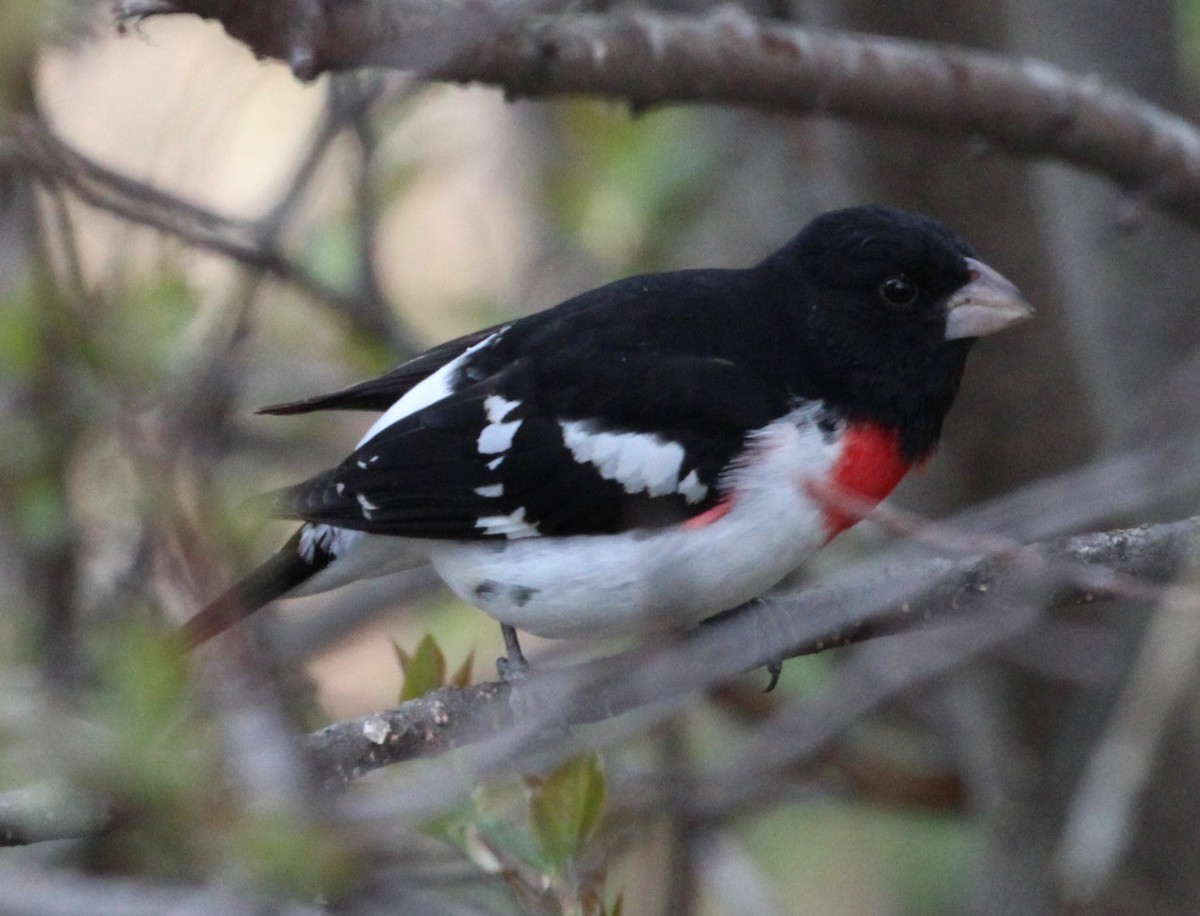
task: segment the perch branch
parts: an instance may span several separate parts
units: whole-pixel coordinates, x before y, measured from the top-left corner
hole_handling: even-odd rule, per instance
[[[651,696],[629,685],[637,678],[603,678],[602,672],[635,672],[651,650],[639,649],[564,670],[539,672],[518,686],[491,682],[464,688],[444,688],[391,710],[334,724],[308,736],[306,742],[327,785],[339,785],[377,768],[417,757],[435,756],[449,749],[497,735],[518,722],[518,711],[558,705],[552,726],[577,725],[613,717],[641,705],[706,686],[778,658],[798,657],[978,612],[992,592],[1013,576],[1038,576],[1056,607],[1088,602],[1108,594],[1127,594],[1129,579],[1158,584],[1168,583],[1182,562],[1196,558],[1200,516],[1185,521],[1079,536],[1032,546],[1019,553],[951,561],[938,558],[888,567],[864,580],[809,588],[800,593],[763,600],[688,635],[676,649],[689,653],[688,663],[671,666],[677,676]],[[881,605],[871,599],[879,594],[910,596]]]
[[[644,647],[562,669],[542,668],[517,685],[491,681],[463,688],[444,687],[395,708],[334,724],[305,736],[303,742],[325,787],[335,790],[374,770],[525,730],[525,735],[599,721],[654,703],[703,689],[776,658],[806,655],[936,623],[968,620],[998,609],[988,599],[1019,591],[1022,578],[1034,582],[1048,607],[1086,603],[1110,594],[1127,594],[1130,579],[1159,586],[1169,582],[1184,563],[1200,562],[1200,518],[1059,539],[996,555],[953,560],[933,558],[888,565],[873,574],[760,601],[688,634],[677,645]],[[12,792],[0,799],[0,845],[16,845],[105,829],[109,818],[93,815],[70,828],[57,821],[58,814],[28,796]],[[779,765],[790,750],[779,746],[756,753],[763,767]],[[811,729],[801,728],[796,741],[815,741]],[[890,683],[877,686],[886,691],[897,687]]]

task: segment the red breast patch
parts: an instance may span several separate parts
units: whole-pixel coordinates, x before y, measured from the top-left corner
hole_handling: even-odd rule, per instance
[[[732,497],[727,497],[713,507],[700,514],[687,519],[682,524],[683,529],[695,530],[706,526],[719,519],[729,512],[733,504]]]
[[[832,489],[856,497],[865,504],[864,508],[873,507],[891,492],[912,465],[901,453],[898,432],[873,424],[851,424],[842,434],[842,446],[828,479]],[[862,513],[850,513],[831,505],[826,505],[824,512],[824,525],[830,539],[859,521]]]

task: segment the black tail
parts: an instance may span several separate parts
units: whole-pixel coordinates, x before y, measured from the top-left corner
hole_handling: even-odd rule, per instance
[[[322,569],[332,558],[320,551],[316,552],[311,562],[302,557],[299,550],[300,530],[281,548],[281,550],[205,607],[182,626],[178,632],[187,651],[197,647],[291,590]]]

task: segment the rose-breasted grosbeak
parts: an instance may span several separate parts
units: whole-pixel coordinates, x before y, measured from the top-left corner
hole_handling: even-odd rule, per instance
[[[383,412],[343,463],[276,495],[277,513],[304,522],[279,553],[184,625],[184,640],[196,645],[275,598],[310,594],[429,561],[454,592],[503,624],[511,668],[522,664],[515,629],[550,637],[617,634],[684,626],[762,595],[855,519],[820,496],[826,487],[875,503],[888,494],[911,466],[931,454],[957,390],[972,341],[1032,315],[1015,286],[978,260],[963,239],[930,218],[872,205],[826,213],[756,267],[692,270],[633,277],[584,293],[551,309],[442,344],[377,378],[335,393],[263,410],[282,415],[334,408]]]

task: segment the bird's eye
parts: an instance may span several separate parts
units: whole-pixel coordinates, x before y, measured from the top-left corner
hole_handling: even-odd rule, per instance
[[[919,290],[916,284],[902,274],[887,279],[879,286],[879,295],[885,304],[894,308],[906,308],[912,306],[917,299]]]

